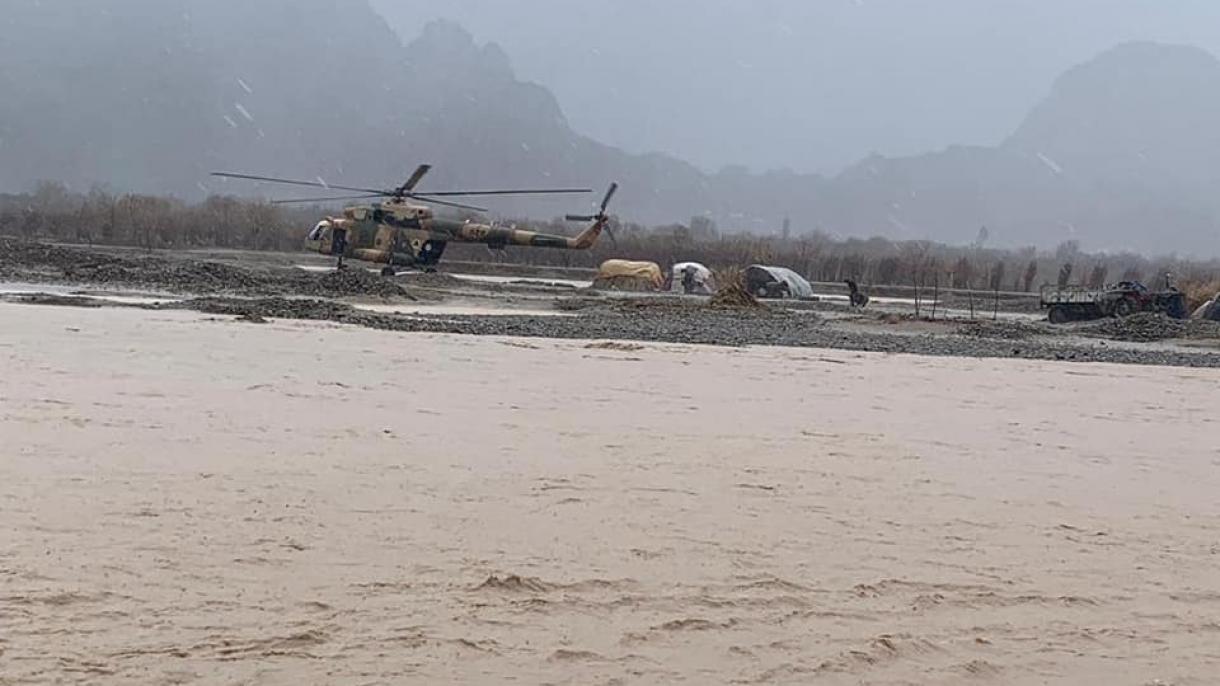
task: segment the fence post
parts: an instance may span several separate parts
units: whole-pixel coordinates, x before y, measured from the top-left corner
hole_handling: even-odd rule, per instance
[[[939,271],[937,271],[935,275],[934,284],[934,297],[932,315],[932,320],[935,321],[936,319],[937,308],[939,303]]]

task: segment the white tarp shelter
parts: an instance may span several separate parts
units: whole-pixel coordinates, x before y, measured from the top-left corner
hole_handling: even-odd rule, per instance
[[[686,293],[685,279],[689,271],[692,284],[691,293],[701,295],[712,295],[716,290],[715,278],[711,270],[699,263],[693,262],[684,262],[673,265],[671,272],[669,291],[677,293]]]
[[[1206,302],[1193,313],[1192,318],[1216,321],[1220,321],[1220,292],[1213,299]]]
[[[745,276],[747,288],[751,293],[759,297],[807,299],[812,299],[814,295],[812,286],[806,279],[790,269],[782,267],[759,265],[752,265],[746,269]]]

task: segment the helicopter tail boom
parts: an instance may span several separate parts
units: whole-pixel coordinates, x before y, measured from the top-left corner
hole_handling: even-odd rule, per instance
[[[608,220],[604,218],[598,218],[593,225],[575,237],[543,233],[529,230],[492,226],[475,223],[465,223],[451,232],[454,239],[464,242],[484,243],[494,248],[501,248],[511,245],[515,246],[575,250],[587,250],[594,246],[605,228]]]
[[[607,207],[618,189],[618,183],[612,183],[599,207],[597,215],[568,215],[566,220],[576,222],[593,222],[591,226],[575,237],[564,236],[474,223],[466,223],[452,232],[457,241],[484,243],[495,248],[500,248],[510,245],[575,250],[588,250],[595,245],[603,232],[610,233],[610,217],[607,213]]]

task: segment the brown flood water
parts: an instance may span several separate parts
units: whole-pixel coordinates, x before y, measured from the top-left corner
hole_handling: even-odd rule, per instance
[[[746,683],[817,684],[1211,684],[1220,672],[1220,445],[1215,441],[1218,371],[877,355],[815,350],[730,349],[395,334],[306,323],[243,324],[186,313],[0,306],[0,437],[0,508],[0,683],[520,684]]]

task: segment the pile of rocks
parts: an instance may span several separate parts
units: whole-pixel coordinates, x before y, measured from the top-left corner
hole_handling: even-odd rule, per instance
[[[276,269],[252,268],[218,262],[185,258],[172,253],[147,256],[121,255],[75,247],[63,247],[11,238],[0,238],[0,275],[36,281],[61,280],[76,283],[161,290],[175,293],[209,295],[293,295],[317,297],[368,296],[387,298],[401,297],[415,299],[405,287],[362,268],[353,268],[317,274],[293,268]]]
[[[275,283],[267,284],[271,290],[281,289],[292,294],[317,297],[366,295],[385,298],[398,297],[413,298],[406,288],[388,279],[379,276],[363,268],[350,268],[328,272],[322,275],[296,272],[291,279],[286,279],[287,283]]]
[[[328,300],[283,298],[279,297],[247,299],[212,297],[194,299],[163,306],[167,309],[188,309],[208,314],[237,316],[249,319],[273,318],[345,322],[357,315],[357,310],[346,304]]]
[[[1079,332],[1084,335],[1118,341],[1139,342],[1154,342],[1184,337],[1190,327],[1190,321],[1174,319],[1160,313],[1138,313],[1128,317],[1103,319],[1080,327]]]

